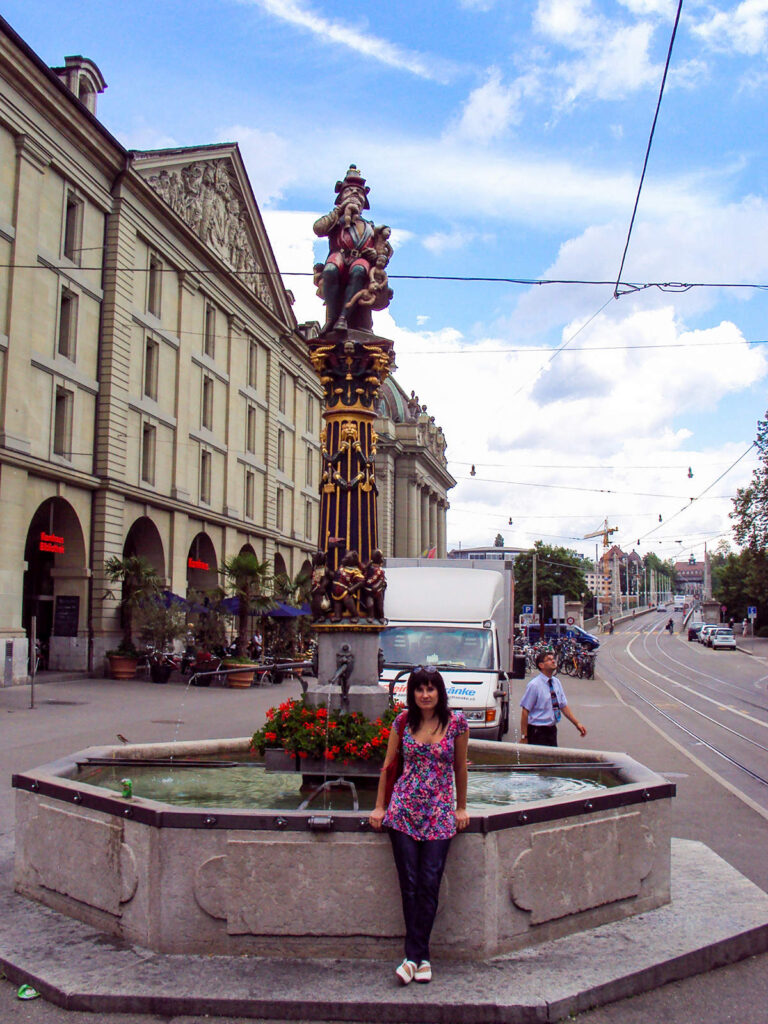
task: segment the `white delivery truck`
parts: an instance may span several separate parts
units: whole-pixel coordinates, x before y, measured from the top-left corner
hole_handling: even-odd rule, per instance
[[[394,695],[405,701],[408,670],[417,665],[435,665],[445,680],[451,708],[462,710],[468,720],[471,737],[501,740],[508,729],[510,709],[510,685],[508,675],[512,661],[514,598],[514,577],[511,560],[410,559],[392,558],[386,562],[387,583],[385,613],[388,624],[380,636],[383,664],[380,685],[389,688],[394,679]]]

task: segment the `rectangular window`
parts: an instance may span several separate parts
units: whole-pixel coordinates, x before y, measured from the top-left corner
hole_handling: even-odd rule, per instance
[[[155,340],[151,338],[147,338],[145,348],[144,387],[144,395],[153,400],[157,400],[158,376],[159,354],[159,343]]]
[[[147,306],[148,312],[159,318],[161,314],[162,268],[162,261],[155,255],[151,255],[149,262],[148,283]]]
[[[211,452],[203,450],[201,454],[200,477],[200,501],[206,504],[210,504],[211,498],[211,467],[212,457]]]
[[[80,265],[81,259],[83,203],[69,190],[66,197],[63,250],[63,255],[73,263]]]
[[[142,449],[141,480],[153,486],[155,482],[156,429],[152,424],[144,423],[142,431]]]
[[[258,382],[258,345],[254,340],[249,338],[248,341],[248,362],[247,379],[248,387],[255,390]]]
[[[257,411],[254,406],[248,406],[247,410],[246,431],[246,451],[254,455],[256,451],[256,437]]]
[[[54,424],[53,453],[68,459],[71,455],[73,393],[65,388],[57,386],[55,397]]]
[[[278,429],[277,440],[277,469],[283,473],[285,470],[285,433],[282,429]]]
[[[304,530],[305,538],[309,540],[313,535],[313,503],[307,499],[305,502],[305,526]]]
[[[278,486],[276,494],[276,530],[283,531],[284,507],[284,490]]]
[[[307,396],[306,415],[306,433],[314,433],[314,398],[310,395]]]
[[[58,344],[58,353],[74,362],[75,356],[75,345],[77,321],[78,296],[64,288],[61,293],[59,321]]]
[[[314,449],[309,444],[306,448],[305,485],[309,487],[313,486],[313,475]]]
[[[202,406],[202,426],[209,430],[213,430],[213,398],[214,382],[212,378],[204,376],[203,381]]]
[[[212,304],[207,302],[205,312],[204,351],[205,355],[212,359],[215,357],[215,340],[216,318],[216,310]]]
[[[278,408],[281,413],[285,413],[286,409],[287,381],[287,375],[284,370],[280,370],[279,379]]]
[[[245,479],[245,517],[249,519],[254,519],[255,491],[255,473],[246,470]]]

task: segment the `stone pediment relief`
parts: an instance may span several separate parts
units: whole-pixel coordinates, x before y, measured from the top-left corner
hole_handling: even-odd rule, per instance
[[[254,295],[272,310],[276,309],[275,299],[269,284],[269,274],[253,243],[247,206],[231,158],[201,159],[162,168],[142,169],[142,177],[164,202],[174,210],[206,245],[223,260]]]

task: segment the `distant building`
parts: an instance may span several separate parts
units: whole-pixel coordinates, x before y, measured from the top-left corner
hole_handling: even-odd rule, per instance
[[[518,555],[528,553],[531,548],[521,548],[501,546],[488,546],[486,547],[477,547],[453,549],[448,553],[447,557],[457,559],[486,560],[514,560]]]
[[[389,377],[382,387],[378,401],[378,417],[373,425],[377,435],[377,453],[375,459],[375,471],[378,489],[378,512],[379,544],[386,557],[422,557],[434,552],[434,558],[446,557],[446,522],[449,505],[447,494],[457,484],[447,468],[446,450],[447,442],[442,429],[413,392],[408,396],[393,377]]]
[[[106,86],[98,67],[83,57],[68,57],[64,67],[50,69],[0,18],[0,498],[4,512],[0,548],[0,632],[6,651],[5,683],[27,678],[28,632],[34,615],[38,637],[49,646],[49,668],[100,670],[103,653],[120,638],[119,591],[104,578],[106,558],[143,555],[176,595],[219,585],[222,560],[246,549],[292,577],[307,563],[317,541],[321,386],[307,355],[237,145],[226,144],[138,153],[125,149],[97,119],[97,99]]]
[[[677,580],[676,587],[676,592],[700,598],[703,596],[703,592],[705,576],[705,563],[696,561],[696,556],[692,554],[687,561],[675,563],[674,568]]]

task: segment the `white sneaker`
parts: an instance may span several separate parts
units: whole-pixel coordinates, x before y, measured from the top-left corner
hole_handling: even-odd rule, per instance
[[[417,969],[416,964],[408,959],[404,959],[402,963],[396,968],[396,976],[403,985],[409,984],[413,979]]]
[[[429,961],[424,960],[420,962],[414,973],[414,981],[426,983],[432,981],[432,969]]]

